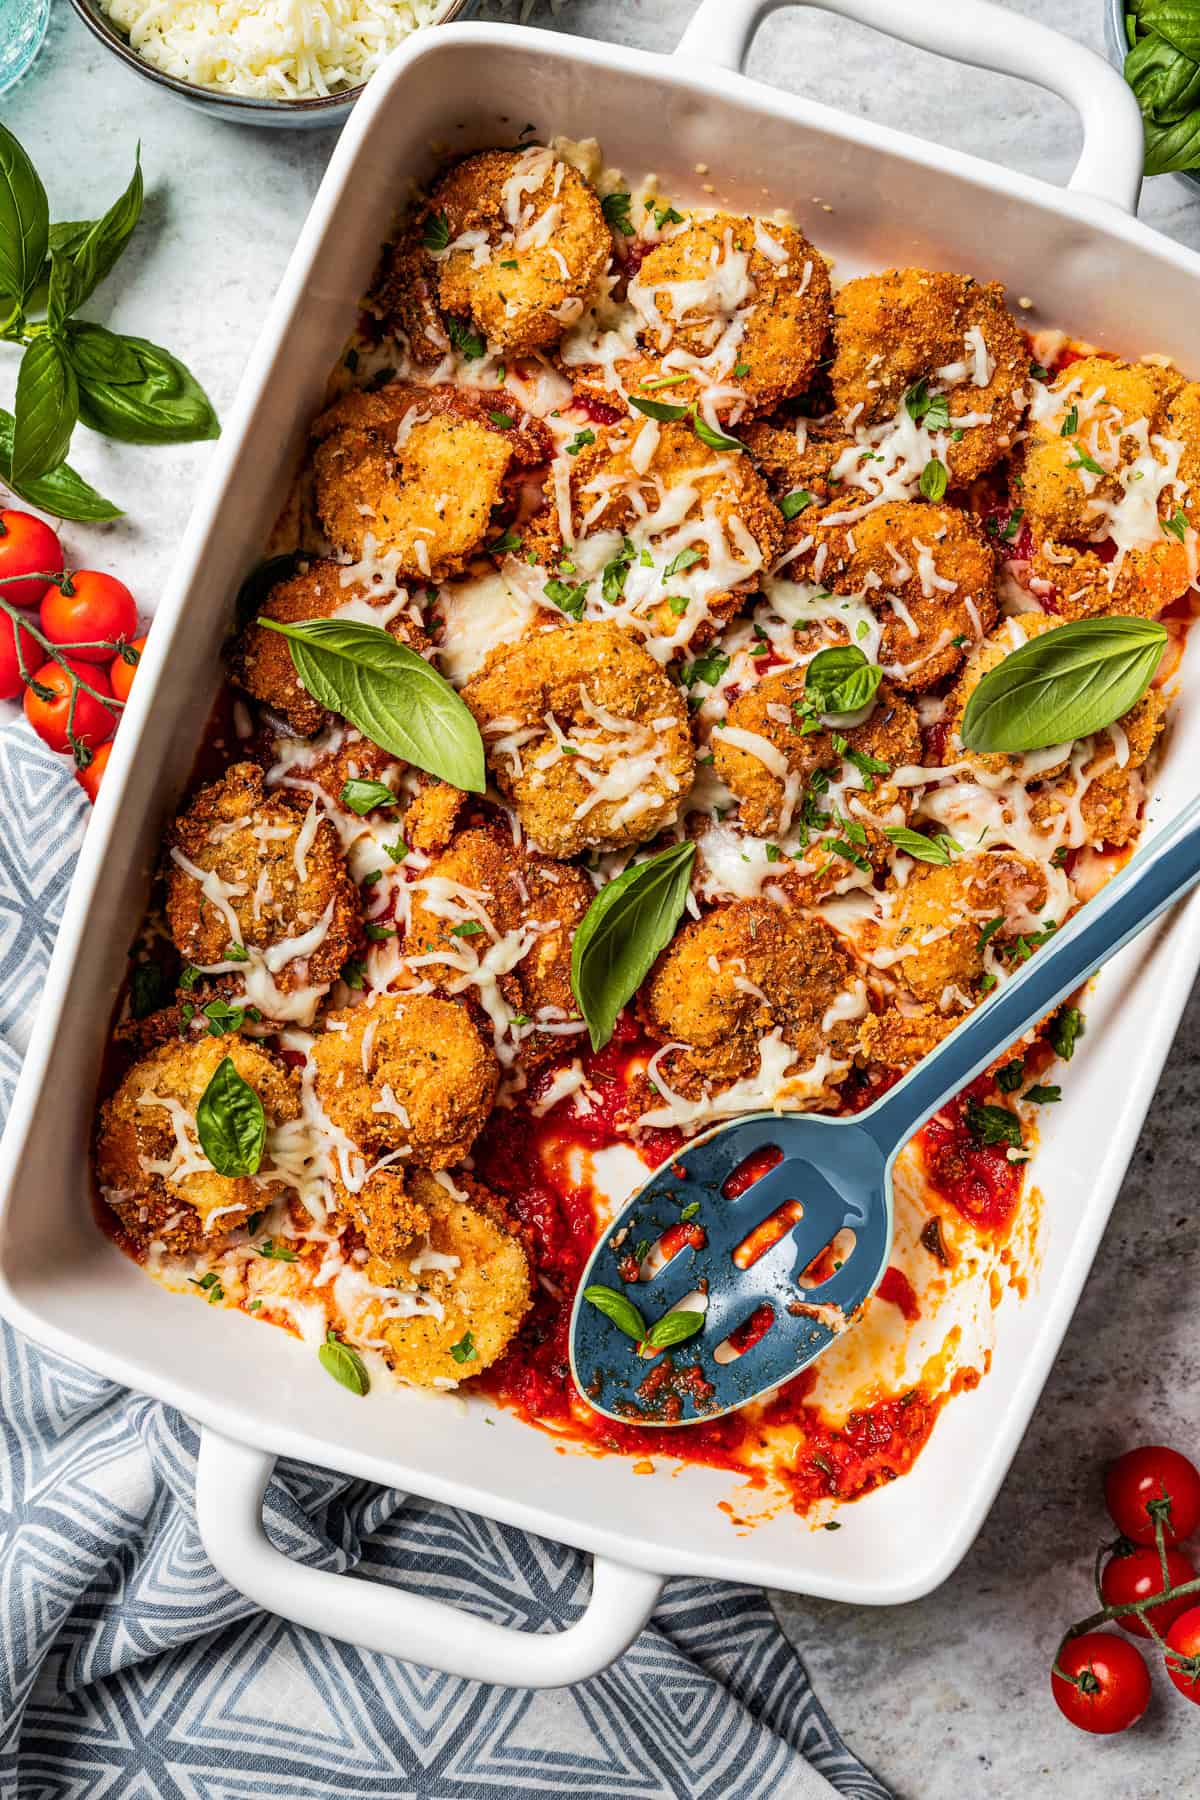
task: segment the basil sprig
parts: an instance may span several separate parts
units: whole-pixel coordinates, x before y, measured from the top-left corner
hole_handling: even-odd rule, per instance
[[[201,1148],[217,1173],[229,1177],[251,1176],[258,1172],[265,1148],[266,1122],[262,1102],[253,1087],[240,1075],[232,1058],[226,1055],[218,1065],[201,1098],[196,1111],[197,1134]]]
[[[474,717],[452,687],[426,660],[377,626],[348,620],[318,619],[288,625],[260,615],[256,623],[287,637],[297,677],[314,700],[353,723],[368,739],[409,763],[467,792],[482,793],[486,785],[483,743]]]
[[[882,679],[881,667],[871,664],[857,645],[832,646],[819,652],[806,667],[805,689],[823,713],[832,716],[844,716],[860,711],[874,700]]]
[[[1020,646],[980,680],[965,707],[960,733],[965,748],[982,753],[1023,753],[1089,736],[1118,720],[1145,694],[1159,663],[1168,634],[1159,622],[1135,617],[1106,616],[1083,619],[1060,626]]]
[[[331,1328],[327,1333],[326,1341],[319,1347],[318,1354],[319,1362],[328,1374],[354,1394],[361,1397],[369,1391],[370,1383],[368,1372],[358,1352],[340,1340]]]
[[[639,1308],[624,1294],[603,1284],[593,1284],[584,1289],[583,1298],[603,1314],[628,1337],[651,1348],[668,1348],[693,1336],[702,1328],[705,1316],[702,1312],[677,1310],[662,1315],[648,1327]]]
[[[885,827],[885,835],[898,850],[918,861],[939,866],[948,866],[954,854],[961,852],[961,846],[949,834],[939,834],[933,839],[907,827]]]
[[[1124,66],[1125,77],[1139,102],[1143,115],[1146,174],[1155,174],[1200,168],[1200,13],[1190,0],[1144,0],[1126,9],[1127,31],[1132,43]]]
[[[139,155],[127,188],[100,219],[50,224],[46,192],[30,159],[14,135],[0,125],[0,339],[25,347],[17,376],[14,415],[0,417],[0,479],[19,496],[63,518],[94,520],[118,516],[119,511],[65,465],[65,457],[77,422],[118,441],[149,444],[178,443],[216,437],[219,427],[210,401],[186,367],[162,347],[73,316],[118,261],[141,216],[144,194]]]
[[[669,942],[685,906],[695,854],[694,842],[680,842],[629,868],[599,891],[576,931],[572,947],[571,988],[587,1024],[593,1049],[599,1051],[610,1041],[619,1012],[638,989],[659,953]]]

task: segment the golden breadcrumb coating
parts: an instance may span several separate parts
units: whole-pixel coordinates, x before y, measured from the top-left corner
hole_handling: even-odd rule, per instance
[[[891,974],[915,997],[952,1013],[973,1005],[985,965],[985,951],[990,943],[999,951],[1008,939],[1038,931],[1038,916],[1047,899],[1046,877],[1036,863],[1008,850],[959,857],[947,865],[913,863],[903,886],[890,884],[891,907],[881,934],[885,948],[906,952],[892,965]],[[983,928],[999,916],[1004,922],[989,935],[983,936]]]
[[[227,660],[232,679],[249,695],[286,719],[293,729],[305,737],[317,733],[330,715],[304,688],[294,666],[288,639],[250,620],[229,649]],[[343,568],[329,560],[316,560],[299,573],[276,585],[255,615],[290,624],[333,617],[349,604],[383,607],[396,601],[395,589],[370,588],[358,579],[342,582]],[[389,618],[385,628],[397,639],[424,654],[429,641],[407,607]]]
[[[299,1078],[270,1049],[235,1034],[164,1043],[135,1064],[99,1110],[94,1166],[102,1192],[129,1238],[143,1249],[156,1239],[173,1253],[217,1243],[288,1190],[286,1184],[272,1172],[271,1135],[273,1128],[300,1117]],[[195,1124],[197,1108],[220,1063],[227,1057],[260,1099],[267,1122],[266,1148],[258,1174],[237,1177],[218,1174],[201,1152]],[[193,1172],[185,1172],[196,1159],[202,1165]]]
[[[859,1054],[868,1062],[879,1063],[891,1068],[908,1068],[933,1050],[961,1021],[962,1014],[946,1014],[926,1005],[904,1012],[891,1005],[880,1013],[870,1012],[862,1023],[859,1033]]]
[[[532,843],[552,857],[567,858],[591,848],[616,849],[647,841],[675,819],[693,781],[695,762],[686,706],[680,692],[647,651],[628,633],[614,625],[582,623],[563,630],[537,634],[493,651],[461,693],[483,733],[490,767]]]
[[[853,960],[821,919],[801,917],[767,901],[743,900],[718,908],[683,927],[655,965],[641,991],[638,1007],[649,1034],[661,1043],[687,1046],[667,1053],[659,1065],[670,1087],[689,1093],[709,1082],[729,1084],[758,1071],[762,1036],[778,1031],[802,1069],[816,1062],[822,1053],[849,1060],[855,1042],[857,1013],[852,1006],[845,1017],[835,1003],[862,985]]]
[[[499,1071],[494,1052],[464,1006],[435,996],[380,995],[375,1002],[328,1013],[312,1050],[317,1098],[331,1121],[370,1162],[401,1149],[415,1162],[437,1170],[463,1158],[485,1123],[495,1097]]]
[[[439,1310],[386,1321],[382,1328],[386,1358],[396,1375],[419,1386],[442,1386],[470,1379],[495,1362],[514,1337],[531,1304],[532,1290],[529,1264],[520,1242],[508,1229],[496,1200],[482,1184],[460,1172],[445,1186],[422,1168],[414,1168],[405,1179],[410,1195],[426,1215],[427,1225],[407,1246],[368,1261],[367,1274],[375,1282],[419,1293]],[[457,1258],[457,1267],[431,1267],[431,1258]]]
[[[1004,306],[1004,290],[997,282],[979,283],[969,276],[916,269],[895,269],[849,281],[834,297],[834,358],[829,374],[837,414],[847,427],[862,427],[891,419],[909,391],[920,381],[948,396],[950,431],[962,430],[962,439],[948,441],[943,459],[953,486],[966,485],[1000,460],[1011,448],[1027,405],[1030,359],[1024,335]],[[992,370],[985,384],[976,383],[975,332],[980,333]],[[970,416],[981,421],[962,427],[955,422]]]
[[[1152,689],[1114,725],[1093,736],[1094,753],[1083,765],[1079,775],[1085,784],[1077,809],[1086,843],[1111,847],[1124,847],[1136,837],[1140,828],[1140,810],[1145,796],[1144,769],[1164,722],[1168,702],[1160,691]],[[1031,818],[1038,830],[1053,831],[1061,826],[1064,815],[1074,814],[1077,785],[1074,775],[1063,774],[1038,791],[1031,806]]]
[[[265,790],[263,770],[253,763],[236,763],[216,782],[202,789],[168,832],[166,915],[171,937],[184,961],[205,968],[230,960],[242,963],[246,952],[258,952],[266,962],[276,988],[282,993],[330,984],[363,943],[361,904],[336,832],[310,796]],[[279,962],[279,948],[318,930],[328,913],[328,921],[313,947]]]
[[[351,390],[320,416],[313,427],[315,502],[320,522],[335,549],[355,560],[370,552],[387,561],[397,580],[424,583],[460,573],[491,533],[493,514],[503,500],[509,470],[536,466],[548,459],[550,442],[544,427],[520,414],[513,403],[447,386],[421,388],[394,382],[376,391]]]

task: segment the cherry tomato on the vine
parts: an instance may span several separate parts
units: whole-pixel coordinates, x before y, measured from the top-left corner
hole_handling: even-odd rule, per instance
[[[58,537],[50,527],[32,514],[14,510],[2,510],[0,514],[0,583],[9,583],[8,579],[36,573],[57,574],[64,568],[64,556]],[[13,580],[10,584],[0,585],[0,596],[19,607],[37,607],[47,590],[46,580],[24,582]]]
[[[26,687],[24,706],[27,717],[40,738],[52,749],[62,752],[71,750],[68,734],[72,681],[68,670],[55,662],[48,662],[33,673],[34,686]],[[81,689],[75,707],[74,736],[94,751],[111,737],[116,725],[116,715],[110,713],[90,694]],[[91,664],[71,663],[74,673],[103,696],[110,697],[112,691],[105,672]]]
[[[101,745],[94,753],[90,762],[84,767],[77,767],[75,771],[76,778],[87,794],[90,801],[95,804],[103,776],[106,770],[113,745],[109,742]]]
[[[1167,1446],[1141,1446],[1120,1456],[1109,1467],[1105,1476],[1105,1501],[1110,1516],[1121,1534],[1136,1544],[1149,1545],[1155,1544],[1155,1516],[1162,1517],[1165,1545],[1172,1546],[1192,1535],[1200,1524],[1200,1472],[1185,1456]]]
[[[30,675],[40,665],[43,654],[42,647],[24,627],[19,627],[6,615],[0,613],[0,699],[11,700],[22,695],[24,685],[21,674],[21,658]],[[18,632],[21,654],[18,656]]]
[[[1129,1640],[1108,1632],[1089,1632],[1069,1641],[1059,1653],[1058,1663],[1068,1680],[1052,1669],[1051,1682],[1053,1696],[1061,1712],[1073,1725],[1091,1733],[1105,1735],[1121,1732],[1136,1722],[1146,1710],[1151,1694],[1150,1678],[1144,1659]]]
[[[1175,1686],[1191,1701],[1200,1705],[1200,1606],[1193,1606],[1177,1618],[1166,1635],[1168,1647],[1188,1660],[1184,1665],[1169,1656],[1165,1658],[1168,1673]]]
[[[1106,1606],[1149,1600],[1163,1591],[1162,1565],[1157,1549],[1149,1546],[1135,1546],[1116,1552],[1105,1565],[1101,1578],[1101,1595]],[[1165,1602],[1150,1609],[1146,1615],[1160,1635],[1165,1635],[1172,1622],[1183,1613],[1200,1604],[1200,1592]],[[1191,1559],[1177,1548],[1165,1551],[1169,1587],[1179,1586],[1194,1579],[1196,1572]],[[1113,1622],[1132,1635],[1148,1638],[1152,1635],[1149,1626],[1135,1614],[1123,1614]]]
[[[54,586],[47,589],[41,604],[41,625],[46,636],[54,643],[70,650],[79,660],[107,664],[113,659],[113,643],[122,640],[131,640],[137,629],[137,608],[130,590],[116,578],[105,573],[85,569],[71,572],[65,584],[66,592]]]
[[[130,662],[122,654],[114,658],[109,668],[109,679],[115,696],[122,701],[127,700],[142,655],[145,649],[147,638],[143,636],[131,641],[128,648],[135,653],[136,661]]]

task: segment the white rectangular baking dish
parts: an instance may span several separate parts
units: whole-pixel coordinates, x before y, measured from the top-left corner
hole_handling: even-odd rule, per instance
[[[705,0],[674,59],[501,26],[454,26],[418,36],[376,76],[340,141],[278,294],[183,544],[81,858],[4,1143],[0,1199],[0,1308],[18,1329],[65,1355],[179,1407],[203,1425],[198,1510],[204,1541],[219,1570],[260,1604],[337,1636],[464,1675],[523,1686],[576,1681],[603,1665],[637,1634],[665,1573],[700,1572],[866,1604],[911,1600],[943,1581],[968,1548],[1004,1476],[1065,1332],[1200,960],[1200,899],[1126,953],[1103,974],[1064,1105],[1050,1123],[1034,1176],[1047,1192],[1040,1282],[1027,1301],[1002,1307],[993,1368],[980,1390],[950,1405],[912,1473],[845,1512],[840,1533],[812,1532],[788,1513],[739,1536],[715,1503],[729,1491],[729,1475],[692,1466],[669,1482],[634,1478],[628,1460],[557,1454],[550,1439],[503,1414],[485,1429],[482,1407],[408,1391],[365,1405],[316,1375],[310,1355],[284,1334],[180,1301],[146,1280],[94,1228],[86,1152],[102,1043],[166,820],[185,778],[218,680],[218,652],[239,580],[260,555],[330,368],[350,331],[392,210],[432,168],[432,143],[465,149],[510,140],[527,119],[544,135],[601,133],[608,159],[635,177],[653,169],[670,194],[758,210],[793,203],[802,222],[816,193],[833,209],[809,224],[841,275],[908,262],[996,277],[1037,304],[1031,316],[1134,354],[1155,348],[1200,371],[1200,260],[1133,219],[1142,149],[1138,109],[1118,75],[1057,33],[972,0],[826,0],[828,8],[958,58],[1027,77],[1070,98],[1084,119],[1084,151],[1068,192],[755,85],[736,72],[770,0]],[[295,1566],[271,1549],[261,1531],[260,1494],[280,1453],[464,1506],[597,1554],[593,1601],[581,1623],[559,1636],[515,1633],[417,1597]],[[1173,725],[1153,809],[1162,818],[1188,799],[1200,753],[1200,705],[1190,705]],[[701,194],[695,165],[706,164],[716,193]]]

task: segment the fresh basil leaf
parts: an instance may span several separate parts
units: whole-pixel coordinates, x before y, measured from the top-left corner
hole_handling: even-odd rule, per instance
[[[288,625],[260,616],[257,623],[288,638],[296,673],[306,690],[317,702],[349,720],[373,742],[411,764],[467,792],[484,793],[486,783],[483,744],[475,720],[452,686],[423,658],[378,626],[334,619],[317,619]]]
[[[744,442],[711,426],[692,408],[692,418],[693,430],[701,442],[710,448],[723,451],[746,451],[746,446]]]
[[[919,482],[919,488],[923,497],[932,502],[939,502],[946,493],[948,484],[948,472],[944,464],[937,458],[931,458],[922,470]]]
[[[701,1312],[678,1310],[661,1315],[649,1328],[643,1341],[652,1348],[667,1348],[684,1341],[698,1333],[704,1324],[705,1314]]]
[[[1125,78],[1135,93],[1146,119],[1162,125],[1182,120],[1200,105],[1200,66],[1155,32],[1140,38],[1127,57],[1124,66]]]
[[[645,1341],[647,1328],[643,1316],[635,1304],[625,1294],[601,1284],[593,1284],[583,1290],[583,1298],[601,1312],[625,1334],[639,1342]]]
[[[431,252],[440,252],[446,249],[450,241],[450,233],[448,220],[444,214],[435,214],[428,217],[425,223],[422,239],[424,248]]]
[[[659,422],[675,422],[686,418],[690,411],[690,407],[653,400],[636,395],[630,395],[629,399],[632,406],[647,416]]]
[[[121,442],[171,444],[216,438],[219,434],[218,419],[206,394],[185,366],[167,351],[141,338],[126,336],[119,341],[133,353],[141,370],[137,381],[79,377],[79,417],[86,426]],[[71,340],[76,336],[78,327],[68,327]]]
[[[204,1017],[209,1021],[209,1035],[218,1037],[239,1031],[247,1015],[247,1008],[216,998],[202,1009]]]
[[[48,335],[35,339],[25,351],[18,371],[11,466],[15,483],[23,483],[40,480],[64,461],[78,413],[78,394],[75,376],[58,343]]]
[[[1134,617],[1105,616],[1082,619],[1058,627],[1016,649],[980,680],[966,705],[960,730],[964,747],[981,753],[1020,753],[1076,740],[1104,729],[1126,713],[1146,692],[1160,660],[1168,636],[1160,622]]]
[[[1060,1102],[1062,1097],[1061,1087],[1056,1084],[1034,1084],[1025,1091],[1021,1098],[1025,1101],[1035,1105],[1052,1104]]]
[[[604,217],[608,224],[626,237],[635,236],[635,229],[630,217],[631,195],[627,192],[615,192],[602,197],[601,206]]]
[[[397,803],[397,795],[381,781],[358,778],[351,778],[344,783],[340,796],[341,804],[348,810],[360,817],[379,807],[394,807]]]
[[[144,195],[139,145],[135,153],[135,169],[126,189],[102,217],[93,224],[73,251],[75,308],[85,301],[118,261],[141,215]]]
[[[1179,52],[1194,62],[1200,62],[1200,18],[1193,0],[1147,0],[1138,9],[1139,20],[1144,30],[1156,34]]]
[[[1144,172],[1150,176],[1178,171],[1193,171],[1200,167],[1200,111],[1192,111],[1181,119],[1161,125],[1149,119],[1144,119]]]
[[[695,851],[694,841],[678,843],[627,869],[599,891],[574,935],[571,964],[571,987],[589,1030],[593,1050],[600,1050],[610,1041],[619,1011],[637,991],[659,953],[670,940],[686,903]]]
[[[331,1333],[324,1344],[319,1347],[318,1355],[321,1366],[339,1383],[357,1396],[366,1396],[370,1386],[369,1376],[360,1356],[352,1347],[342,1342]]]
[[[31,161],[15,136],[0,123],[0,292],[17,304],[23,304],[40,280],[49,245],[49,209],[44,188]]]
[[[1021,1148],[1023,1144],[1020,1122],[1014,1113],[1004,1107],[981,1103],[972,1099],[967,1102],[965,1113],[965,1121],[971,1134],[979,1144],[986,1146],[1003,1144],[1015,1148]]]
[[[272,1238],[268,1238],[256,1246],[258,1255],[264,1259],[290,1263],[298,1260],[296,1252],[284,1244],[277,1244]]]
[[[266,1134],[265,1113],[259,1096],[239,1073],[231,1057],[225,1056],[217,1067],[202,1096],[196,1110],[196,1128],[201,1148],[216,1172],[227,1177],[251,1176],[259,1170],[265,1146]]]
[[[143,376],[141,361],[126,339],[102,326],[84,321],[70,323],[66,338],[67,353],[78,378],[82,381],[120,385],[130,385],[140,382]]]
[[[257,614],[275,587],[288,580],[295,574],[298,563],[303,560],[299,553],[294,551],[267,559],[255,567],[242,582],[235,603],[235,619],[239,629],[245,627]]]
[[[1072,1059],[1078,1040],[1084,1035],[1085,1023],[1080,1008],[1069,1006],[1062,1009],[1051,1022],[1048,1035],[1052,1047],[1059,1058],[1065,1062]]]
[[[464,1364],[477,1359],[477,1352],[472,1333],[469,1329],[464,1333],[463,1337],[450,1347],[450,1354],[456,1363]]]
[[[805,692],[812,694],[820,710],[827,715],[840,716],[858,712],[872,702],[882,680],[882,669],[869,662],[860,647],[848,645],[831,647],[818,653],[807,666]]]
[[[815,503],[813,495],[806,489],[796,489],[783,496],[779,503],[784,519],[790,521]]]
[[[12,473],[13,416],[0,408],[0,480],[19,497],[57,518],[83,522],[98,522],[122,516],[121,510],[102,496],[65,463],[35,481],[16,482]]]
[[[885,828],[885,834],[891,843],[903,853],[919,861],[944,867],[950,863],[952,853],[947,838],[931,839],[907,827]]]
[[[60,251],[52,250],[50,256],[50,275],[47,293],[47,323],[51,332],[55,334],[60,333],[75,305],[75,278],[73,264],[70,258]]]

